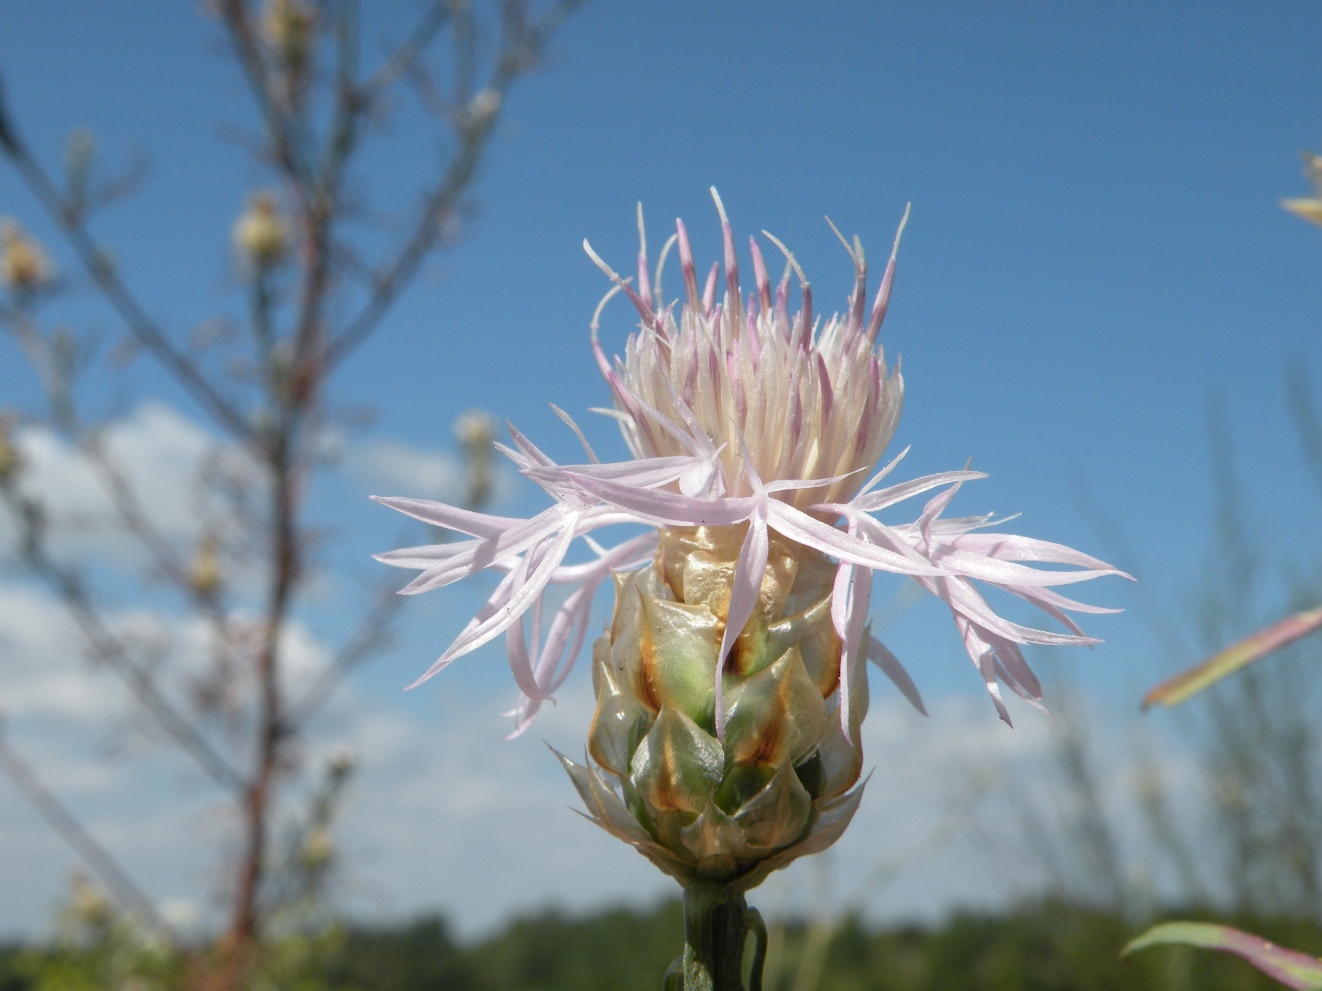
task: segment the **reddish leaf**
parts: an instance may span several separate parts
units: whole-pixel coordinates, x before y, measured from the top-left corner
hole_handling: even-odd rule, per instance
[[[1322,991],[1322,960],[1297,951],[1281,947],[1257,936],[1220,924],[1191,922],[1172,922],[1155,926],[1129,943],[1121,952],[1122,958],[1136,950],[1161,945],[1181,945],[1218,950],[1235,954],[1245,959],[1267,975],[1297,991]]]
[[[1260,630],[1214,655],[1205,661],[1165,681],[1148,692],[1142,703],[1144,709],[1156,704],[1174,706],[1201,692],[1223,678],[1322,627],[1322,606],[1287,617]]]

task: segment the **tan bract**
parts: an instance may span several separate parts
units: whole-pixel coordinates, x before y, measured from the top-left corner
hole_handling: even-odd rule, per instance
[[[700,878],[752,888],[774,869],[830,845],[843,832],[861,797],[859,729],[868,706],[867,679],[860,666],[851,692],[848,722],[853,742],[845,738],[838,713],[841,646],[830,619],[830,596],[836,568],[823,556],[794,543],[774,538],[754,615],[746,625],[724,667],[728,718],[723,742],[716,737],[713,685],[735,565],[744,527],[664,530],[654,564],[616,577],[616,608],[610,629],[593,646],[593,679],[597,705],[588,743],[593,766],[582,767],[562,758],[593,818],[606,830],[630,843],[663,870],[683,881]]]

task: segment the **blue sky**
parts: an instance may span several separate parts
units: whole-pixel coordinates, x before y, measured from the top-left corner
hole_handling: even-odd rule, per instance
[[[512,420],[556,456],[573,457],[574,444],[545,404],[580,412],[607,399],[587,349],[587,321],[606,284],[578,246],[585,235],[615,267],[629,269],[636,247],[633,204],[643,200],[656,245],[683,215],[700,258],[715,258],[718,230],[707,187],[718,186],[738,234],[768,229],[792,247],[812,279],[819,311],[841,304],[851,282],[848,260],[821,217],[860,235],[879,269],[906,201],[914,204],[883,344],[903,361],[908,398],[896,445],[912,444],[910,473],[958,467],[969,457],[992,477],[964,488],[956,508],[1024,513],[1015,530],[1113,554],[1075,494],[1082,481],[1135,550],[1150,594],[1177,603],[1196,583],[1210,550],[1207,418],[1214,403],[1229,423],[1264,550],[1306,560],[1319,549],[1319,509],[1284,406],[1285,367],[1299,361],[1321,373],[1322,232],[1279,210],[1278,197],[1306,194],[1297,153],[1322,141],[1322,7],[1306,3],[1004,3],[1000,4],[596,2],[567,24],[544,71],[518,88],[480,178],[479,211],[458,249],[431,267],[339,381],[338,402],[380,411],[374,433],[422,448],[448,448],[453,418],[475,405]],[[181,331],[236,302],[229,266],[228,227],[262,174],[227,135],[253,119],[235,70],[218,55],[217,31],[189,5],[156,0],[129,6],[90,1],[0,6],[0,67],[25,134],[52,161],[71,127],[92,127],[111,163],[142,147],[154,162],[148,186],[100,222],[125,272],[164,323]],[[1075,683],[1119,715],[1169,667],[1133,610],[1088,624],[1107,644],[1062,658]],[[927,605],[899,619],[889,639],[928,696],[976,699],[982,689],[940,609]],[[384,704],[442,648],[480,597],[476,590],[413,604],[401,646],[363,678],[359,690]],[[345,537],[334,555],[351,573],[395,528],[352,482],[326,486],[316,508]],[[398,210],[394,191],[419,179],[436,154],[402,116],[360,186],[373,201]],[[434,713],[437,699],[508,693],[500,652],[487,649],[401,704]],[[0,344],[0,402],[26,402],[33,389],[8,344]],[[0,169],[0,210],[50,235],[13,175]],[[130,373],[135,397],[162,397],[189,415],[188,404],[143,363]],[[624,306],[608,309],[602,339],[618,350],[632,324]],[[86,299],[72,313],[113,336],[113,319]],[[1133,601],[1118,581],[1088,592],[1091,599],[1125,607]],[[606,420],[588,429],[608,452],[624,450]],[[515,488],[504,511],[538,509],[536,492]],[[309,606],[309,622],[334,631],[336,608]],[[391,34],[384,19],[367,37]]]

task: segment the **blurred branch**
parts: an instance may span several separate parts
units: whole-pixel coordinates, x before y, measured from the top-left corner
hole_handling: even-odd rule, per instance
[[[371,607],[329,666],[320,673],[301,699],[290,707],[286,718],[291,729],[301,726],[324,705],[353,670],[389,645],[388,631],[406,600],[399,593],[399,579],[387,574],[378,582]],[[457,433],[464,448],[468,481],[462,507],[471,511],[481,511],[491,498],[491,458],[493,434],[489,419],[483,414],[471,413],[461,418]],[[447,543],[454,535],[452,531],[430,528],[432,542]],[[395,542],[395,546],[406,545],[414,528],[405,527]]]
[[[229,34],[232,49],[249,83],[249,87],[273,141],[272,152],[276,163],[282,170],[304,182],[311,182],[312,170],[302,159],[299,153],[299,144],[292,132],[288,116],[278,105],[273,96],[274,88],[271,82],[267,64],[250,16],[246,0],[220,0],[215,6]]]
[[[1306,464],[1318,489],[1322,493],[1322,422],[1319,418],[1313,399],[1311,381],[1302,363],[1297,362],[1287,369],[1287,404],[1304,450]]]
[[[80,417],[75,403],[70,371],[54,352],[58,350],[40,331],[30,315],[23,310],[0,306],[0,323],[12,331],[38,373],[51,410],[54,424],[84,455],[107,493],[124,530],[139,543],[161,575],[180,591],[222,631],[229,622],[213,588],[200,587],[193,579],[190,570],[155,526],[128,481],[109,456],[101,430],[90,426]]]
[[[58,564],[48,554],[44,545],[44,524],[40,507],[16,493],[11,484],[0,485],[0,496],[8,506],[19,528],[22,553],[29,566],[52,586],[73,616],[94,654],[124,680],[135,697],[161,728],[192,756],[210,777],[229,791],[238,792],[244,787],[244,779],[211,745],[191,722],[163,695],[149,671],[134,660],[127,646],[111,631],[91,597],[81,576],[75,569]]]
[[[409,75],[420,62],[434,39],[450,19],[451,3],[446,0],[435,0],[420,19],[409,36],[359,89],[365,106],[372,106],[399,80]]]
[[[1106,549],[1107,557],[1126,572],[1139,578],[1146,573],[1146,567],[1118,524],[1095,494],[1089,481],[1082,473],[1073,473],[1070,480],[1074,500],[1084,518],[1088,521]],[[1149,584],[1140,580],[1126,585],[1126,589],[1133,598],[1138,612],[1161,645],[1171,667],[1176,669],[1186,666],[1194,655],[1179,625]]]
[[[403,605],[404,598],[398,594],[399,580],[392,577],[380,582],[373,596],[371,605],[350,637],[337,652],[330,665],[321,672],[301,697],[289,707],[284,720],[292,731],[302,726],[325,705],[352,671],[389,645],[388,632]]]
[[[0,767],[24,796],[47,822],[78,854],[106,885],[120,903],[150,928],[173,942],[175,935],[156,910],[154,903],[119,865],[113,857],[78,821],[42,782],[31,768],[9,745],[6,738],[4,722],[0,716]]]
[[[821,983],[829,949],[844,919],[862,913],[873,899],[907,869],[939,852],[951,843],[967,828],[971,817],[993,782],[988,775],[975,773],[967,777],[944,810],[941,817],[925,835],[902,851],[878,860],[856,885],[842,907],[833,913],[827,906],[827,890],[818,893],[821,904],[805,934],[791,991],[816,991]],[[825,889],[826,874],[818,875]],[[819,869],[824,869],[825,861],[819,861]]]
[[[583,0],[559,0],[534,27],[523,27],[518,37],[507,38],[488,86],[463,104],[458,114],[459,144],[437,186],[426,196],[415,229],[380,272],[371,296],[363,308],[327,346],[323,362],[328,368],[340,362],[372,333],[442,235],[443,222],[457,207],[476,170],[492,132],[501,115],[508,87],[535,65],[555,31]]]
[[[269,914],[282,880],[272,834],[298,762],[297,736],[348,675],[384,646],[400,605],[393,582],[383,581],[361,621],[325,670],[297,685],[288,679],[289,633],[317,536],[304,515],[331,416],[324,394],[334,367],[378,327],[463,208],[512,84],[537,66],[552,35],[581,0],[555,0],[533,20],[530,0],[496,2],[499,36],[493,53],[480,50],[478,24],[470,4],[456,0],[427,0],[404,39],[367,78],[360,78],[360,0],[209,0],[257,106],[263,132],[255,155],[281,188],[254,192],[231,232],[248,303],[251,340],[227,365],[239,383],[259,389],[251,410],[226,398],[203,370],[200,345],[176,347],[127,287],[86,224],[93,143],[85,134],[70,139],[63,189],[25,147],[0,99],[0,153],[11,159],[136,342],[152,354],[222,428],[245,443],[257,472],[198,478],[226,498],[224,523],[235,536],[235,552],[261,569],[261,584],[244,594],[260,615],[253,623],[231,621],[221,590],[216,535],[208,530],[193,562],[139,500],[132,478],[120,471],[102,425],[81,422],[72,402],[73,372],[50,361],[54,343],[34,326],[23,331],[62,433],[74,441],[110,497],[117,529],[142,547],[158,573],[189,596],[189,605],[214,623],[219,651],[191,707],[176,708],[153,669],[156,656],[114,625],[98,604],[77,562],[66,565],[52,557],[46,506],[14,485],[14,466],[0,488],[17,520],[25,564],[62,599],[89,643],[92,655],[115,670],[156,723],[234,797],[238,822],[230,914],[219,950],[215,987],[221,991],[243,988],[269,934]],[[395,85],[425,79],[427,57],[447,28],[453,47],[454,89],[422,109],[442,109],[449,153],[420,189],[417,210],[365,286],[356,279],[360,249],[340,232],[358,207],[351,193],[352,167],[369,123]],[[27,247],[32,275],[10,286],[12,301],[0,313],[9,322],[59,287],[34,246]],[[212,744],[209,699],[233,689],[230,713],[243,713],[218,751]],[[491,492],[486,461],[469,488],[473,509]],[[246,666],[237,680],[230,664],[239,655]],[[329,799],[317,813],[329,823]]]
[[[0,130],[3,134],[0,146],[14,164],[36,198],[65,236],[89,276],[123,320],[134,339],[157,358],[186,391],[237,437],[251,442],[255,436],[251,426],[238,410],[215,389],[194,363],[175,347],[164,332],[149,316],[117,274],[110,254],[96,243],[86,225],[81,211],[68,202],[46,172],[16,136],[5,108],[0,104]]]

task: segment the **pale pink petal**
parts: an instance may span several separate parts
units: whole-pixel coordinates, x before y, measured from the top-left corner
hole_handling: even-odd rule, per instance
[[[511,712],[506,714],[516,717],[516,726],[505,739],[511,740],[521,735],[531,725],[545,700],[549,700],[571,672],[585,638],[590,618],[592,600],[600,583],[600,577],[580,587],[568,596],[554,619],[534,670],[534,675],[540,694],[536,696],[522,695],[518,706]]]
[[[981,637],[978,627],[959,614],[955,614],[955,622],[964,641],[967,651],[975,666],[983,677],[986,689],[1001,719],[1009,726],[1013,725],[999,688],[995,666],[995,655],[993,649]]]
[[[911,449],[911,445],[904,448],[889,462],[873,476],[869,480],[860,490],[858,498],[868,493],[882,480],[889,475],[894,468],[904,459]]]
[[[1009,592],[1033,604],[1079,635],[1084,635],[1082,629],[1063,610],[1068,609],[1074,611],[1092,614],[1114,614],[1124,611],[1119,609],[1088,605],[1060,595],[1048,589],[1038,587],[1016,586],[1007,588]]]
[[[942,485],[985,478],[985,473],[965,470],[945,472],[926,476],[863,495],[855,499],[852,504],[856,510],[866,512],[875,512]]]
[[[931,559],[945,570],[972,578],[1007,586],[1051,586],[1075,583],[1109,575],[1123,574],[1112,568],[1069,571],[1053,571],[1036,569],[1015,563],[986,557],[969,551],[943,548],[931,555]]]
[[[968,580],[955,576],[929,577],[914,574],[914,579],[953,609],[979,624],[1017,642],[1039,643],[1057,645],[1092,645],[1100,642],[1088,637],[1053,633],[1020,626],[1003,619],[994,612]],[[897,552],[919,560],[924,560],[921,554],[898,535],[895,531],[869,516],[860,515],[857,519],[860,530],[878,543],[890,546]]]
[[[1042,692],[1040,683],[1026,661],[1019,646],[1013,642],[984,630],[981,634],[983,639],[991,645],[996,655],[1000,679],[1020,697],[1041,710],[1046,711],[1041,704]]]
[[[500,608],[508,602],[513,592],[516,580],[515,575],[511,573],[503,577],[491,596],[467,625],[461,635],[474,629],[487,620]],[[434,676],[450,664],[458,655],[451,656],[448,651],[439,658],[418,678],[405,688],[409,690],[417,687]]]
[[[477,625],[461,634],[451,645],[437,663],[446,663],[483,645],[501,634],[529,608],[549,582],[551,575],[562,560],[575,535],[573,528],[563,530],[540,556],[540,560],[530,570],[525,581],[518,583],[506,603]]]
[[[567,472],[592,478],[601,479],[647,488],[662,486],[677,480],[702,461],[690,456],[679,455],[601,464],[536,466],[522,471],[525,476],[535,481],[561,482]]]
[[[940,567],[924,560],[911,560],[892,551],[867,543],[777,500],[770,500],[768,506],[768,521],[771,527],[790,539],[848,562],[879,570],[900,574],[933,576],[947,574]]]
[[[422,571],[432,568],[452,558],[455,544],[429,544],[397,549],[372,555],[375,560],[393,567]]]
[[[512,439],[522,453],[530,462],[543,465],[551,465],[555,462],[539,449],[511,423],[507,419],[506,426]]]
[[[580,442],[590,461],[595,464],[599,463],[599,459],[580,428],[569,414],[555,404],[551,404],[551,408],[555,413],[572,431]]]
[[[480,540],[437,546],[436,554],[440,562],[421,574],[402,590],[400,594],[415,594],[444,586],[488,568],[507,570],[517,556],[568,526],[578,536],[606,526],[640,522],[635,514],[620,512],[604,506],[575,510],[562,504],[556,506],[508,531],[495,540]]]
[[[566,649],[555,642],[556,649],[560,651],[559,655],[547,655],[554,658],[554,662],[548,665],[548,677],[547,690],[552,693],[559,688],[571,672],[585,640],[591,614],[592,601],[600,582],[595,582],[572,593],[566,601],[564,612],[571,624],[572,637]],[[548,637],[548,645],[553,643]]]
[[[1038,587],[1009,587],[1007,590],[1046,610],[1048,605],[1058,609],[1097,615],[1118,614],[1125,610],[1117,608],[1098,606],[1073,600],[1049,589]]]
[[[931,528],[933,523],[945,509],[963,484],[956,481],[950,488],[934,497],[926,504],[922,513],[913,526],[922,536],[925,542],[930,542],[932,534]]]
[[[591,537],[584,538],[600,559],[575,565],[563,565],[558,567],[550,580],[551,584],[578,584],[608,573],[611,569],[625,571],[632,570],[650,560],[651,554],[657,543],[657,534],[653,531],[629,539],[612,548],[601,549]],[[581,526],[578,533],[584,533]]]
[[[733,525],[747,520],[755,507],[756,500],[750,497],[703,500],[669,492],[637,489],[626,485],[567,471],[564,476],[608,504],[635,515],[642,521],[661,526]]]
[[[568,506],[555,505],[532,519],[524,521],[493,538],[463,542],[452,545],[440,545],[449,552],[437,551],[443,562],[423,572],[402,590],[400,594],[417,594],[437,588],[477,573],[496,562],[526,551],[565,527],[568,519],[572,514]]]
[[[918,690],[907,671],[893,653],[875,638],[869,636],[867,646],[867,655],[886,676],[918,712],[926,717],[927,713]]]
[[[959,578],[946,578],[928,579],[914,578],[954,610],[980,626],[1015,642],[1062,646],[1067,645],[1091,646],[1101,642],[1093,638],[1079,635],[1055,633],[1022,626],[1004,619],[995,613],[969,580]]]
[[[781,480],[763,484],[762,489],[769,493],[785,491],[803,490],[831,485],[836,482],[844,480],[859,473],[862,469],[826,478],[820,478],[797,480]]]
[[[869,342],[875,340],[887,312],[895,274],[898,248],[903,231],[909,218],[910,206],[906,203],[906,208],[895,237],[892,253],[889,259],[868,324],[866,331]]]
[[[948,544],[957,549],[1004,561],[1030,561],[1068,565],[1092,569],[1097,573],[1112,574],[1132,579],[1133,578],[1103,561],[1064,545],[1013,534],[985,533],[962,534],[950,540]]]
[[[523,625],[523,616],[518,615],[506,632],[507,654],[511,671],[518,686],[525,696],[537,700],[544,700],[544,696],[536,682],[530,661]]]
[[[839,619],[844,621],[843,626],[837,624],[837,632],[841,639],[840,702],[839,708],[842,730],[846,739],[852,743],[852,728],[849,723],[852,685],[854,681],[856,667],[865,662],[865,628],[869,609],[873,574],[870,568],[849,566],[850,576],[845,588],[847,605]]]
[[[429,500],[406,498],[370,496],[373,501],[425,523],[482,538],[494,537],[519,524],[524,523],[523,519],[485,514]]]
[[[723,690],[723,679],[725,659],[734,642],[742,632],[756,605],[768,559],[769,543],[766,520],[759,514],[752,518],[737,560],[715,677],[716,728],[718,737],[724,740],[725,716]]]

